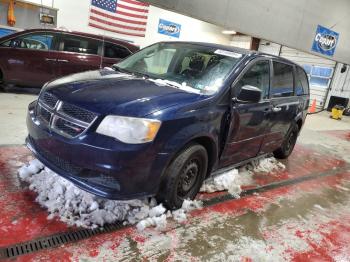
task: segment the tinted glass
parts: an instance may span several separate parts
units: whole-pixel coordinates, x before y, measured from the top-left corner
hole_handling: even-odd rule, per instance
[[[294,92],[293,91],[293,66],[286,64],[273,61],[273,69],[274,69],[272,85],[271,90],[271,95],[274,97],[279,97],[292,96]]]
[[[63,51],[80,53],[85,54],[93,54],[97,55],[98,53],[99,45],[99,41],[97,40],[86,38],[75,36],[68,35],[64,35],[63,38]]]
[[[16,38],[11,40],[10,43],[8,42],[3,43],[7,46],[14,46],[18,48],[28,49],[39,50],[52,50],[54,45],[54,35],[52,34],[39,33],[36,33],[32,34],[27,34]]]
[[[309,92],[308,81],[307,76],[304,71],[300,68],[297,67],[296,70],[297,74],[296,83],[296,95],[301,95],[310,93]]]
[[[124,58],[130,55],[130,51],[127,49],[121,46],[109,43],[105,43],[105,45],[104,56],[108,58]]]
[[[0,45],[0,46],[5,47],[9,47],[11,42],[11,40],[7,40],[9,41],[2,42]]]
[[[269,78],[270,72],[269,70],[270,66],[269,61],[258,61],[247,71],[239,81],[236,86],[236,92],[239,93],[240,88],[245,85],[248,85],[253,86],[259,88],[262,92],[262,98],[264,99],[268,98],[269,89],[270,83],[270,76]]]

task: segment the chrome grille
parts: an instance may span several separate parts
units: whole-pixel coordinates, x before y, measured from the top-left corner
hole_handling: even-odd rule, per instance
[[[85,132],[88,127],[94,122],[97,117],[97,114],[68,103],[58,100],[56,97],[49,93],[45,93],[40,96],[37,106],[36,111],[36,117],[42,124],[46,126],[51,130],[63,136],[70,138],[76,137],[80,135]]]
[[[50,123],[51,116],[51,112],[44,108],[43,106],[39,105],[37,107],[37,115],[41,117],[39,118],[47,123],[47,124]]]
[[[64,102],[60,108],[60,111],[64,113],[81,121],[88,123],[92,122],[96,116],[95,114],[89,111],[85,110],[73,105],[65,103]]]
[[[73,137],[74,137],[82,133],[85,129],[85,127],[82,127],[64,119],[56,116],[53,124],[54,130],[56,130],[63,135],[67,135]]]
[[[48,106],[49,108],[53,108],[57,105],[58,99],[52,94],[48,92],[46,92],[42,94],[40,98],[41,102]]]

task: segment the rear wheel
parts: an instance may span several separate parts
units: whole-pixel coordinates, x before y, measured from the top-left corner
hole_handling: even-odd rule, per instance
[[[290,129],[285,139],[280,148],[273,152],[275,157],[280,159],[284,159],[288,157],[292,152],[296,143],[299,131],[299,129],[298,125],[294,123],[292,127]]]
[[[4,84],[3,83],[3,74],[1,68],[0,70],[0,85]]]
[[[164,178],[161,184],[160,189],[157,195],[157,200],[161,202],[169,209],[173,209],[180,208],[185,199],[194,199],[198,192],[206,175],[208,164],[208,158],[206,150],[204,147],[198,144],[192,144],[180,152],[174,160],[173,160],[165,171]]]

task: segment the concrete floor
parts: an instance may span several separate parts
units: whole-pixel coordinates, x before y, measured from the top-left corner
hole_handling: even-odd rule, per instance
[[[0,121],[0,145],[23,144],[27,133],[25,122],[27,111],[27,107],[30,102],[34,101],[38,97],[35,95],[23,94],[0,93],[0,119],[3,121]]]
[[[202,194],[197,197],[210,204],[201,209],[193,211],[187,221],[182,224],[171,222],[163,233],[150,228],[143,232],[139,232],[133,227],[96,236],[56,248],[17,257],[17,261],[43,261],[47,260],[70,261],[196,261],[350,261],[350,117],[345,117],[340,121],[329,119],[328,112],[308,116],[294,152],[284,163],[288,167],[284,171],[268,174],[256,174],[251,185],[247,186],[245,195],[239,199],[219,200],[226,193]],[[0,94],[0,114],[2,121],[0,128],[0,204],[0,249],[18,243],[62,232],[76,230],[55,219],[47,220],[47,212],[35,202],[35,195],[19,182],[16,173],[17,168],[30,158],[30,153],[22,146],[25,135],[25,111],[27,105],[35,96],[22,95]],[[259,191],[252,190],[260,187],[264,189]]]

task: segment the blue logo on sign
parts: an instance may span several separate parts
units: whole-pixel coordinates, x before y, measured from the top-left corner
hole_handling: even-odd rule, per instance
[[[158,33],[174,37],[179,38],[181,29],[181,25],[179,24],[168,21],[167,20],[159,19],[158,29]]]
[[[338,33],[319,25],[318,25],[312,47],[312,51],[313,51],[329,56],[333,56],[335,51],[339,36],[339,34]]]

